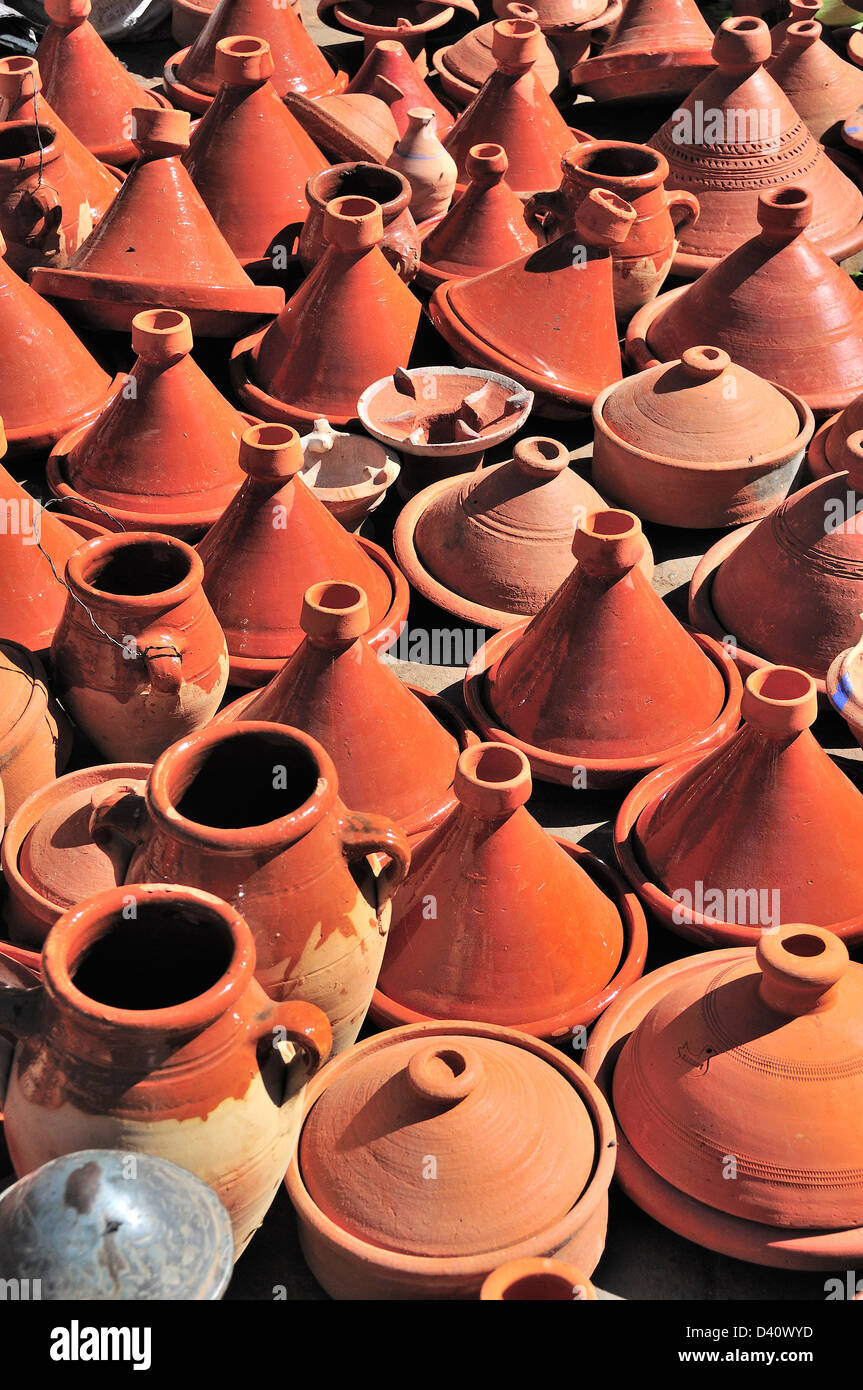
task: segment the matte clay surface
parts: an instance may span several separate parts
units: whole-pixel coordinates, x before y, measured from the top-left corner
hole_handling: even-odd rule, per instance
[[[70,753],[72,737],[68,720],[48,689],[46,674],[40,662],[29,650],[5,639],[0,644],[0,707],[2,714],[0,725],[0,777],[2,781],[5,817],[8,822],[30,795],[51,782],[63,771]]]
[[[822,26],[812,19],[792,23],[786,30],[784,48],[767,66],[767,71],[787,95],[815,138],[829,144],[839,143],[841,125],[863,102],[863,73],[851,63],[846,62],[822,40]]]
[[[433,62],[445,93],[459,108],[469,104],[488,78],[495,72],[496,66],[492,50],[495,20],[477,27],[455,42],[434,52]],[[549,93],[553,93],[560,84],[561,76],[555,56],[544,36],[535,65],[535,72]],[[537,11],[526,4],[510,0],[501,17],[538,22]]]
[[[411,187],[403,173],[362,160],[337,164],[309,179],[305,190],[308,212],[300,234],[298,252],[303,269],[309,273],[325,253],[324,224],[326,206],[332,200],[350,196],[370,199],[380,206],[384,233],[379,244],[381,253],[407,284],[416,276],[420,258],[420,236],[410,210]]]
[[[429,108],[415,106],[410,109],[406,128],[395,145],[387,165],[401,172],[410,184],[412,216],[418,221],[442,217],[450,206],[458,175],[455,161],[441,143],[436,132],[436,114]]]
[[[466,163],[468,187],[452,204],[441,220],[428,224],[423,239],[420,284],[429,289],[446,279],[475,276],[504,265],[535,249],[538,243],[538,235],[527,223],[524,205],[507,182],[508,158],[502,145],[485,143],[471,147]]]
[[[403,45],[396,40],[383,40],[376,42],[345,90],[349,94],[366,94],[378,97],[386,102],[395,120],[399,136],[403,136],[408,127],[409,113],[412,108],[423,108],[431,110],[437,119],[437,131],[439,138],[443,138],[453,125],[454,118],[451,112],[440,103],[420,74],[413,60]]]
[[[713,35],[694,0],[627,0],[623,14],[600,52],[577,63],[569,69],[569,80],[574,88],[599,102],[657,96],[685,96],[715,66],[711,51]]]

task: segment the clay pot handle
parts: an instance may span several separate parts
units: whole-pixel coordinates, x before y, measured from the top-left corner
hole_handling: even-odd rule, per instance
[[[97,788],[92,795],[88,830],[93,842],[125,871],[136,849],[143,843],[149,823],[142,781]]]
[[[182,652],[179,634],[167,628],[162,630],[143,633],[138,640],[138,646],[148,671],[153,691],[169,695],[178,696],[183,684]]]
[[[560,189],[537,192],[526,201],[524,211],[525,221],[530,229],[548,241],[552,241],[564,231],[567,215],[567,202]]]
[[[26,196],[36,211],[36,219],[25,239],[26,244],[33,245],[43,241],[58,231],[62,218],[62,208],[59,195],[53,187],[43,184],[28,191]]]
[[[291,1046],[304,1054],[311,1074],[316,1073],[329,1057],[332,1049],[332,1029],[326,1014],[316,1005],[302,1001],[287,1001],[273,1005],[256,1018],[252,1038],[257,1043],[269,1037],[275,1050],[279,1052],[287,1068],[293,1059],[284,1049]]]
[[[340,820],[340,827],[343,849],[348,862],[375,853],[389,855],[389,862],[383,869],[377,879],[378,902],[381,910],[406,877],[410,866],[411,854],[408,840],[401,829],[383,816],[348,811]]]
[[[680,190],[666,193],[667,204],[675,234],[697,222],[700,212],[700,204],[698,199],[694,194]]]

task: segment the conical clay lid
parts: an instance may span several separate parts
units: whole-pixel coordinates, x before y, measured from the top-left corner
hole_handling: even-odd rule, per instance
[[[478,90],[497,68],[493,53],[495,21],[478,26],[444,50],[443,64],[461,81]],[[534,70],[550,94],[560,83],[560,74],[555,57],[543,34]],[[525,4],[507,2],[503,18],[517,18],[536,23],[539,17],[535,9]],[[436,66],[440,55],[435,55]]]
[[[704,64],[711,64],[712,31],[693,0],[626,0],[623,12],[607,42],[602,47],[599,55],[602,60],[612,56],[637,55],[669,55],[673,64],[674,55],[702,49]]]
[[[715,64],[711,52],[713,34],[694,0],[626,0],[622,13],[608,40],[594,56],[588,56],[570,69],[569,78],[573,88],[591,94],[597,101],[624,100],[641,96],[687,94]]]
[[[489,701],[504,727],[527,744],[565,756],[616,759],[645,756],[675,746],[710,728],[725,704],[725,686],[721,674],[652,589],[637,565],[644,551],[641,524],[632,513],[610,509],[591,514],[578,525],[572,547],[578,564],[545,606],[505,652],[489,681]]]
[[[863,195],[824,153],[776,82],[762,65],[770,59],[770,34],[764,22],[750,17],[724,20],[713,44],[719,69],[701,82],[649,143],[662,152],[669,162],[670,175],[665,186],[694,193],[700,201],[699,217],[680,232],[677,266],[686,274],[690,269],[682,258],[695,256],[694,274],[737,248],[757,231],[758,193],[777,185],[803,187],[812,196],[814,209],[808,237],[831,254],[848,240],[844,255],[851,254],[853,234],[863,218]]]
[[[328,580],[307,589],[299,621],[305,638],[276,677],[241,710],[241,719],[275,722],[299,728],[318,740],[332,756],[338,773],[340,794],[345,803],[404,822],[421,820],[444,802],[452,785],[458,751],[457,742],[363,640],[370,627],[368,599],[360,585]]]
[[[408,127],[408,112],[416,106],[433,111],[437,119],[436,132],[441,140],[452,126],[454,119],[450,111],[439,102],[430,88],[420,75],[413,59],[401,42],[384,38],[373,45],[358,71],[346,88],[348,94],[365,93],[385,100],[395,120],[400,136],[404,135]]]
[[[291,91],[314,97],[344,90],[346,82],[345,74],[335,74],[290,5],[276,5],[270,0],[219,0],[203,29],[177,66],[176,79],[203,97],[214,97],[221,85],[215,69],[217,44],[220,40],[238,35],[251,35],[266,41],[270,46],[275,66],[272,83],[280,97]]]
[[[471,147],[467,162],[468,188],[423,241],[422,266],[434,278],[471,277],[502,266],[536,249],[538,239],[525,220],[524,205],[507,182],[508,160],[502,145],[484,144]]]
[[[317,1207],[341,1228],[375,1246],[417,1255],[463,1256],[495,1250],[531,1237],[566,1215],[584,1190],[594,1163],[595,1138],[588,1110],[566,1078],[528,1050],[497,1039],[447,1034],[443,1026],[438,1037],[405,1038],[393,1031],[390,1045],[360,1057],[326,1088],[309,1113],[300,1138],[298,1160],[304,1183]],[[433,1157],[433,1180],[422,1181]]]
[[[485,743],[464,751],[459,759],[455,785],[458,807],[414,852],[409,875],[394,897],[392,925],[377,991],[400,1010],[436,1019],[474,1019],[549,1034],[563,1030],[584,1004],[612,980],[624,950],[620,912],[578,864],[544,831],[524,807],[532,788],[528,761],[520,751],[501,743]],[[524,930],[524,901],[530,900],[530,931]]]
[[[695,764],[640,816],[635,833],[643,861],[667,893],[689,903],[703,900],[706,914],[737,921],[745,912],[747,925],[769,927],[804,916],[823,927],[863,916],[863,859],[858,851],[863,828],[863,797],[820,747],[809,730],[817,715],[817,692],[812,678],[797,668],[777,666],[754,671],[747,680],[742,705],[743,726],[727,743]],[[830,824],[830,854],[824,855],[823,825]],[[731,900],[728,890],[738,889],[745,896]]]
[[[838,140],[843,122],[863,103],[863,73],[834,52],[822,39],[822,26],[812,18],[793,23],[787,28],[784,46],[767,66],[768,73],[783,90],[816,139],[834,141]]]
[[[685,348],[680,361],[652,368],[623,380],[603,404],[603,421],[621,440],[652,455],[704,464],[744,459],[753,455],[753,442],[760,456],[778,452],[797,438],[801,428],[798,413],[791,401],[771,384],[732,362],[727,352],[712,346]]]
[[[717,964],[712,952],[697,958],[701,965],[669,988],[625,1042],[615,1066],[613,1085],[614,1114],[629,1142],[651,1170],[679,1190],[718,1211],[775,1227],[839,1231],[863,1225],[863,1146],[858,1125],[848,1122],[863,1106],[863,967],[849,962],[846,947],[829,933],[810,925],[786,925],[731,961]]]
[[[782,51],[788,29],[792,24],[806,20],[815,20],[821,7],[820,0],[790,0],[788,15],[771,28],[771,35],[772,53],[774,57]]]

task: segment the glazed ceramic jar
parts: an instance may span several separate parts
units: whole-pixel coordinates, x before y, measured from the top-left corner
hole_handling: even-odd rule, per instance
[[[665,156],[643,145],[611,140],[594,140],[571,147],[560,161],[564,179],[556,193],[538,193],[527,205],[528,222],[542,232],[546,242],[571,229],[577,208],[591,189],[606,189],[629,203],[638,215],[624,243],[611,248],[614,277],[614,301],[618,319],[626,323],[636,309],[656,296],[667,277],[677,246],[677,232],[696,221],[699,213],[698,198],[686,190],[666,191],[669,169]]]
[[[762,936],[755,948],[711,952],[675,962],[644,978],[609,1011],[591,1039],[585,1065],[612,1099],[621,1142],[617,1176],[625,1191],[654,1218],[704,1247],[753,1262],[797,1268],[834,1268],[858,1261],[863,1244],[863,1168],[859,1130],[848,1118],[859,1113],[861,1084],[859,1022],[863,998],[863,967],[850,963],[845,945],[826,930],[808,925],[787,925]]]
[[[383,255],[406,283],[414,279],[419,268],[421,250],[419,233],[411,209],[412,189],[403,171],[360,161],[338,164],[312,176],[305,186],[309,210],[300,234],[298,252],[303,269],[308,273],[323,256],[326,246],[324,235],[324,214],[327,203],[337,198],[352,196],[372,199],[380,205],[383,224],[383,235],[380,246]]]
[[[49,691],[44,669],[32,652],[14,642],[0,641],[0,770],[4,793],[6,818],[10,820],[30,795],[55,780],[63,770],[71,752],[72,732],[67,719]]]
[[[437,137],[435,112],[429,108],[418,106],[410,109],[406,129],[396,144],[387,166],[401,172],[411,186],[411,212],[416,222],[442,217],[449,208],[458,175],[456,163]]]
[[[303,1252],[317,1280],[336,1299],[475,1298],[489,1273],[507,1260],[540,1254],[570,1261],[591,1274],[604,1245],[608,1187],[614,1167],[615,1136],[607,1105],[577,1065],[548,1045],[508,1029],[477,1023],[426,1023],[389,1031],[367,1040],[334,1061],[311,1090],[299,1148],[287,1176],[288,1191],[297,1211]]]
[[[347,810],[339,798],[338,778],[331,759],[318,742],[301,731],[265,721],[212,726],[173,745],[155,762],[145,791],[150,820],[143,824],[128,801],[119,819],[109,810],[95,821],[96,832],[108,836],[113,825],[123,837],[143,841],[131,857],[126,880],[205,885],[242,910],[256,939],[256,977],[270,996],[281,1001],[303,1000],[318,1004],[332,1021],[336,1050],[350,1046],[359,1031],[380,969],[390,918],[389,898],[406,873],[411,855],[404,834],[386,817]],[[366,856],[389,855],[385,869]]]
[[[58,689],[72,717],[107,757],[152,761],[172,740],[205,724],[216,711],[228,681],[228,655],[224,635],[203,591],[203,564],[196,552],[180,540],[152,533],[106,536],[85,544],[70,557],[65,574],[70,596],[52,644],[51,658]]]
[[[134,884],[95,895],[54,925],[42,956],[42,986],[0,990],[1,1026],[18,1039],[3,1097],[5,1137],[19,1178],[53,1157],[91,1147],[116,1148],[165,1158],[190,1170],[214,1188],[230,1214],[238,1257],[268,1210],[295,1147],[305,1084],[329,1054],[331,1036],[326,1017],[311,1004],[270,1002],[254,979],[255,953],[251,933],[238,913],[210,894],[187,887]]]
[[[94,227],[88,201],[66,159],[62,140],[50,126],[25,120],[5,121],[0,130],[0,228],[7,244],[9,263],[22,274],[35,264],[65,265]]]

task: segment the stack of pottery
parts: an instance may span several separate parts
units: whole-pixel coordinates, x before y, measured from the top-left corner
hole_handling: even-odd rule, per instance
[[[433,63],[444,91],[452,102],[460,108],[469,105],[496,67],[493,51],[495,22],[488,22],[473,30],[455,42],[434,52]],[[554,53],[543,36],[535,66],[536,73],[549,94],[554,93],[560,83],[561,75]],[[516,0],[509,0],[500,18],[515,19],[536,23],[539,17],[536,10]]]
[[[420,256],[420,237],[410,209],[412,194],[411,186],[402,172],[362,160],[338,164],[311,177],[306,185],[305,196],[308,203],[308,213],[301,231],[298,246],[298,256],[303,269],[309,273],[324,255],[328,242],[323,233],[327,206],[340,198],[355,197],[372,200],[380,206],[383,233],[379,246],[383,255],[404,282],[409,283],[417,274]]]
[[[409,114],[412,108],[427,108],[435,115],[437,135],[443,137],[453,125],[454,118],[449,110],[438,101],[402,43],[396,40],[381,40],[375,44],[345,90],[348,95],[373,95],[386,102],[394,118],[399,136],[403,136],[408,128]]]

